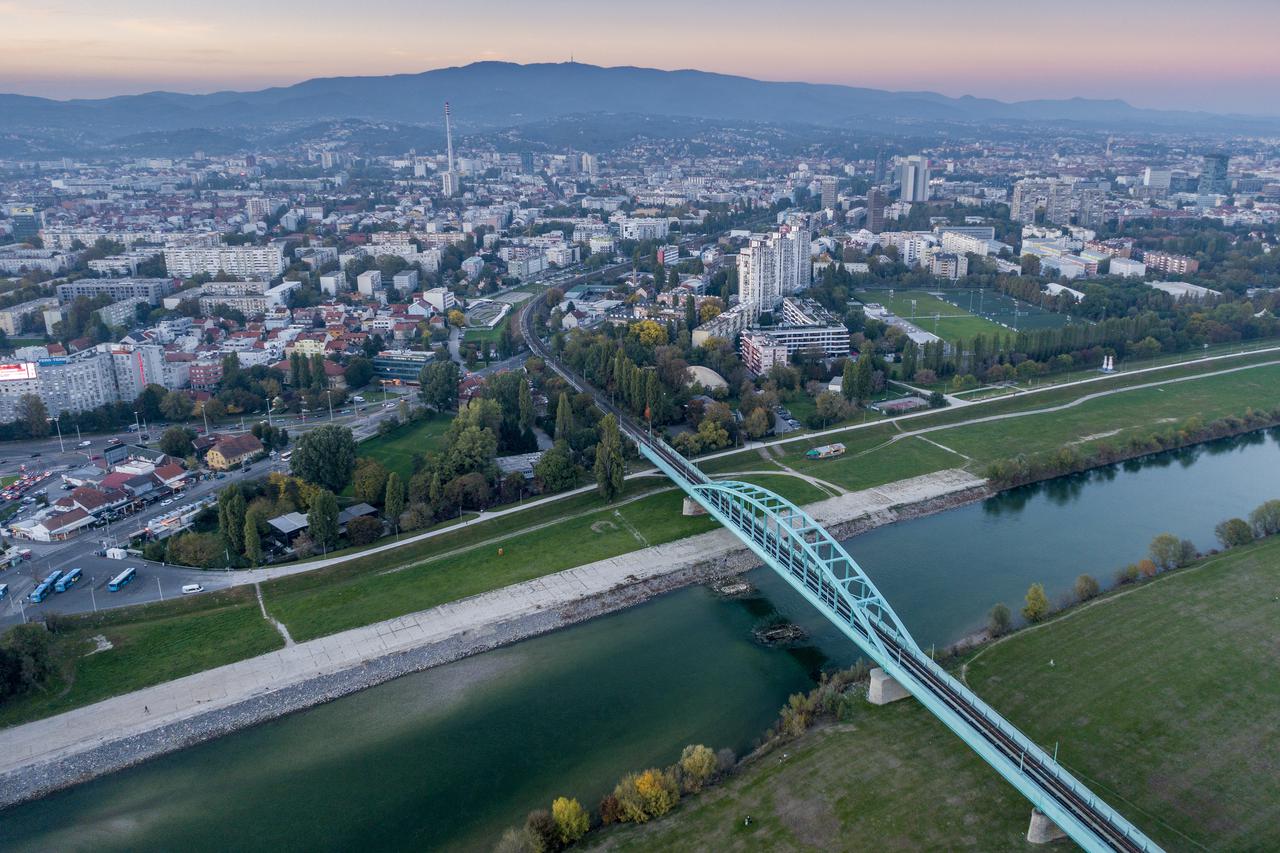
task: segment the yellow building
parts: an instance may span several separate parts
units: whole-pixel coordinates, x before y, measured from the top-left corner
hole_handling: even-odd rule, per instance
[[[242,435],[222,438],[211,447],[206,454],[205,459],[206,465],[212,470],[226,470],[237,466],[251,459],[264,450],[262,443],[252,434],[247,433]]]

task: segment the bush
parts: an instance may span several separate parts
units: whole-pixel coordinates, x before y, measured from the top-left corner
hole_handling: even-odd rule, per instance
[[[1116,580],[1117,584],[1127,584],[1136,582],[1140,576],[1140,572],[1137,564],[1130,564],[1117,571]]]
[[[1170,533],[1163,533],[1156,536],[1152,541],[1149,547],[1149,554],[1152,560],[1160,570],[1168,570],[1182,565],[1182,543],[1177,537]]]
[[[991,608],[988,617],[988,633],[993,637],[1001,636],[1009,631],[1012,623],[1011,612],[1007,605],[998,603]]]
[[[1098,595],[1099,591],[1099,584],[1093,577],[1087,574],[1082,574],[1076,580],[1074,588],[1076,599],[1081,602],[1086,601]]]
[[[1215,536],[1223,546],[1227,549],[1247,544],[1254,540],[1253,528],[1241,518],[1233,518],[1219,523],[1215,528]]]
[[[1250,513],[1249,520],[1256,536],[1261,537],[1273,535],[1280,533],[1280,500],[1269,500],[1260,505]]]
[[[551,813],[544,809],[530,812],[527,817],[524,832],[532,849],[537,853],[553,853],[560,850],[562,846],[558,829]]]
[[[717,761],[714,753],[708,747],[701,745],[688,745],[682,752],[678,765],[680,770],[682,786],[686,792],[699,792],[712,777],[716,771]]]
[[[494,853],[535,853],[534,847],[524,829],[508,828],[503,834],[494,849]]]
[[[1151,559],[1142,559],[1136,565],[1137,571],[1142,576],[1148,578],[1154,577],[1158,571],[1158,567]]]
[[[654,767],[639,774],[632,773],[625,776],[614,789],[614,796],[618,804],[619,820],[640,823],[667,813],[679,801],[679,792],[673,776]]]
[[[363,545],[371,543],[381,537],[383,533],[383,523],[374,517],[362,516],[353,519],[347,523],[347,535],[352,545]]]
[[[601,818],[601,822],[605,825],[621,822],[625,819],[623,814],[621,805],[618,799],[615,795],[611,794],[604,797],[601,801],[598,809]]]
[[[577,800],[571,798],[559,797],[553,802],[551,813],[561,844],[568,845],[577,841],[588,831],[590,824],[589,816]]]
[[[1022,612],[1027,621],[1034,623],[1042,620],[1049,615],[1050,606],[1043,585],[1034,582],[1030,587],[1026,595],[1025,603]]]

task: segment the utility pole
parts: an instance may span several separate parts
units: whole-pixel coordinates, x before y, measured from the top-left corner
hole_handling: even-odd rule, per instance
[[[157,586],[160,596],[162,602],[165,600],[161,583],[159,576],[156,577]]]
[[[65,452],[65,446],[61,435],[60,426],[60,416],[56,418],[50,418],[55,424],[57,428],[57,432],[60,448],[60,452]]]

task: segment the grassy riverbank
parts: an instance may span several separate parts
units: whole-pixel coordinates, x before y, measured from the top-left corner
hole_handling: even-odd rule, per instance
[[[932,413],[923,417],[732,454],[703,464],[710,472],[757,482],[805,505],[838,490],[867,488],[948,468],[963,467],[980,474],[991,460],[1026,446],[1083,445],[1194,414],[1206,418],[1280,405],[1280,364],[1221,373],[1227,369],[1276,359],[1273,353],[1198,365],[1183,365],[1140,376],[1118,376],[1099,382]],[[714,528],[712,520],[679,515],[681,495],[657,477],[629,480],[619,502],[603,507],[594,492],[570,496],[447,532],[381,553],[352,557],[340,565],[263,584],[267,607],[299,641],[393,617]],[[63,660],[66,680],[43,695],[10,702],[0,715],[0,725],[42,716],[276,648],[279,637],[258,611],[256,601],[239,601],[235,619],[245,620],[230,643],[217,631],[228,605],[216,596],[196,596],[179,611],[155,604],[111,612],[112,629],[121,635],[165,629],[164,643],[138,642],[86,657],[69,655]],[[1159,386],[1095,398],[1066,409],[966,425],[975,419],[1064,405],[1101,391],[1153,383]],[[841,459],[818,461],[803,457],[809,445],[841,440],[850,449]],[[122,658],[120,678],[83,676]],[[383,448],[388,462],[404,455],[399,433]],[[793,475],[798,472],[819,479],[819,486]],[[936,427],[924,435],[908,435],[904,432]],[[1208,371],[1218,374],[1180,381]]]
[[[1272,744],[1280,721],[1280,682],[1274,677],[1280,558],[1280,537],[1273,537],[1106,596],[979,650],[965,665],[965,678],[982,697],[1048,750],[1058,743],[1060,761],[1168,850],[1260,850],[1280,847],[1280,766]],[[1023,840],[1030,806],[917,703],[909,699],[883,708],[860,704],[849,722],[815,730],[749,764],[722,786],[684,803],[674,815],[649,825],[621,827],[601,834],[593,844],[600,849],[784,850],[860,848],[859,839],[874,838],[879,849],[1034,849]]]

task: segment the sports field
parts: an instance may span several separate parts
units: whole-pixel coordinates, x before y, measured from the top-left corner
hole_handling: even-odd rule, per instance
[[[871,290],[857,292],[854,296],[865,303],[878,303],[888,308],[899,317],[912,322],[920,328],[951,342],[970,339],[980,334],[984,335],[1003,331],[1002,327],[944,300],[934,293],[922,291]]]

